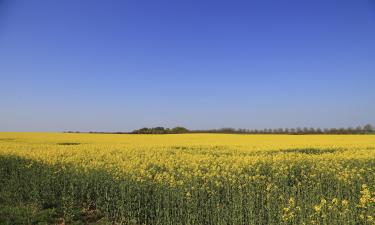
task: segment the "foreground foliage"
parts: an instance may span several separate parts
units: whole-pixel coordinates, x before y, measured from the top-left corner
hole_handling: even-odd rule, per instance
[[[375,135],[346,135],[342,136],[312,135],[300,136],[278,135],[241,135],[207,134],[157,135],[57,134],[47,133],[0,133],[0,218],[15,218],[7,224],[37,224],[41,222],[53,224],[62,219],[68,224],[120,223],[124,224],[375,224]],[[19,205],[26,207],[20,210]]]

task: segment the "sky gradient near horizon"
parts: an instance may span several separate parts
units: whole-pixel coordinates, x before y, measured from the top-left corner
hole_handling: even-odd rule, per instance
[[[122,1],[76,0],[52,1],[44,0],[0,0],[0,131],[60,131],[69,130],[92,131],[127,131],[142,127],[162,126],[169,127],[179,125],[194,129],[230,127],[238,128],[333,127],[345,127],[375,123],[375,2],[370,0],[285,0],[227,1],[191,0],[176,1],[126,0]]]

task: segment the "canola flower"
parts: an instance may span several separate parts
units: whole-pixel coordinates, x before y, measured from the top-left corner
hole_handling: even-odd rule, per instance
[[[2,188],[13,195],[16,201],[27,202],[43,205],[51,202],[62,209],[66,218],[74,217],[75,209],[89,206],[98,210],[111,220],[121,224],[360,224],[374,224],[375,206],[375,135],[246,135],[212,134],[145,135],[73,134],[43,133],[0,133],[0,181],[4,184]]]

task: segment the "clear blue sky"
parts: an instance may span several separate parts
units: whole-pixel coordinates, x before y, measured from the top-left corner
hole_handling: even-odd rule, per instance
[[[73,0],[0,0],[0,131],[56,131],[71,130],[124,131],[145,126],[171,126],[180,125],[194,129],[227,127],[244,128],[313,127],[344,127],[375,123],[375,2],[370,0],[330,0],[260,1],[154,0],[123,0],[119,1]]]

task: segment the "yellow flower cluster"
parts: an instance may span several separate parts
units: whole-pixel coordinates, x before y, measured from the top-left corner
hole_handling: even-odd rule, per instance
[[[107,214],[114,218],[148,224],[321,224],[356,224],[352,221],[361,220],[372,224],[375,213],[375,198],[373,193],[375,185],[375,135],[248,135],[214,134],[142,135],[82,134],[40,133],[0,133],[0,157],[6,162],[15,158],[27,160],[20,170],[38,173],[42,170],[48,175],[32,179],[44,179],[42,183],[50,184],[63,176],[67,186],[61,187],[63,193],[74,195],[73,201],[81,195],[93,202]],[[37,182],[33,187],[39,187]],[[84,194],[83,187],[87,188]]]

